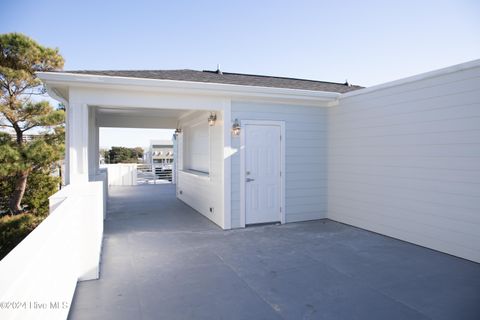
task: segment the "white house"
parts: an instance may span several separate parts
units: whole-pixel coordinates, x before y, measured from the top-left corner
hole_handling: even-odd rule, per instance
[[[50,198],[50,215],[0,263],[0,299],[7,302],[37,301],[38,297],[67,303],[62,309],[1,309],[2,319],[66,319],[77,281],[98,279],[109,182],[107,171],[98,167],[99,127],[165,128],[176,129],[176,196],[224,229],[242,228],[251,224],[278,222],[283,223],[328,218],[474,261],[480,263],[480,59],[455,66],[368,88],[317,81],[193,70],[155,71],[88,71],[39,73],[50,94],[65,104],[67,112],[66,137],[66,186]]]
[[[144,159],[146,164],[153,165],[155,164],[162,168],[166,168],[171,169],[173,166],[174,157],[173,146],[173,142],[170,140],[150,140],[150,144],[148,150],[144,154]]]
[[[242,228],[250,224],[278,222],[284,223],[329,218],[476,261],[480,258],[480,60],[368,88],[338,83],[210,71],[177,70],[163,71],[75,71],[38,73],[51,95],[65,103],[67,110],[67,181],[71,184],[97,180],[99,175],[98,154],[99,127],[164,128],[177,129],[178,166],[177,175],[177,197],[224,229]]]

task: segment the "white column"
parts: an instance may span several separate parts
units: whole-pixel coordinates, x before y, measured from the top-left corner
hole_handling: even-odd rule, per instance
[[[70,183],[70,154],[69,150],[70,142],[69,143],[70,137],[70,120],[68,115],[70,111],[69,112],[70,108],[68,103],[65,103],[66,112],[65,121],[65,150],[64,165],[63,180],[65,185],[69,185]]]
[[[96,173],[98,173],[100,168],[99,163],[100,159],[99,150],[99,128],[96,124],[94,130],[95,134],[95,138],[94,153],[95,164],[94,169]]]
[[[178,150],[177,145],[178,147],[178,134],[176,134],[175,137],[175,139],[173,139],[173,154],[172,173],[172,183],[175,184],[177,183],[177,171],[178,167],[177,163],[178,155]]]
[[[68,141],[67,145],[68,147],[67,151],[68,155],[68,178],[69,184],[74,184],[84,182],[88,182],[89,173],[88,166],[88,148],[89,140],[88,142],[89,130],[89,114],[88,105],[80,103],[71,102],[67,109],[67,116],[68,122],[67,129],[68,133],[67,135]]]
[[[222,116],[223,120],[223,147],[224,153],[223,157],[224,161],[223,166],[223,195],[224,217],[224,222],[223,229],[231,229],[231,158],[232,154],[231,137],[231,101],[230,100],[223,102],[223,112]]]
[[[97,173],[98,165],[98,135],[99,131],[96,122],[96,115],[94,107],[89,107],[88,122],[88,169],[90,177],[90,181],[94,180]]]

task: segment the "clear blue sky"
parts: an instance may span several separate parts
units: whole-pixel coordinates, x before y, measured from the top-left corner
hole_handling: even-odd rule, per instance
[[[347,80],[351,83],[368,86],[480,58],[480,0],[427,1],[420,0],[388,1],[260,1],[145,1],[141,0],[117,1],[88,0],[70,1],[48,1],[1,0],[0,15],[0,33],[11,32],[25,33],[44,45],[58,47],[66,61],[65,69],[168,69],[189,68],[201,70],[214,69],[219,63],[223,71],[286,76],[340,82]]]

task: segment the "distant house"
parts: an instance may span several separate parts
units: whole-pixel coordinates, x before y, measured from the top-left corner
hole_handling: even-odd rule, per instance
[[[467,63],[368,88],[349,84],[289,78],[210,71],[178,70],[126,71],[84,71],[42,72],[38,74],[47,87],[49,94],[63,102],[67,110],[67,182],[73,185],[97,180],[100,173],[98,162],[99,127],[161,128],[176,129],[176,197],[224,229],[241,228],[253,224],[278,222],[283,223],[328,218],[480,262],[480,60]]]
[[[171,140],[150,140],[150,144],[148,149],[144,155],[145,159],[145,163],[148,164],[167,169],[172,169],[174,160],[173,143]]]

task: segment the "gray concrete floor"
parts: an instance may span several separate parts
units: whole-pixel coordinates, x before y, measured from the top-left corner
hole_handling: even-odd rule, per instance
[[[328,220],[254,227],[239,230],[223,231],[198,213],[176,199],[173,185],[145,185],[134,187],[119,187],[110,189],[109,212],[105,227],[105,235],[100,280],[78,283],[69,319],[326,319],[480,319],[480,265],[417,246]]]

